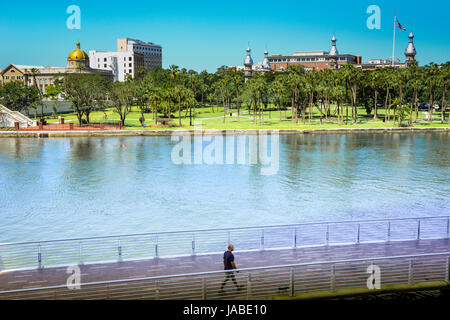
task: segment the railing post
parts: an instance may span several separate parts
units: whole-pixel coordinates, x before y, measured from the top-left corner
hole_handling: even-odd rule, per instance
[[[79,241],[79,263],[82,264],[83,264],[82,253],[82,243],[83,242]]]
[[[252,295],[251,277],[251,273],[248,274],[247,285],[247,300],[250,300]]]
[[[155,258],[158,258],[159,257],[158,248],[158,237],[156,234],[155,245]]]
[[[120,239],[119,237],[118,242],[118,261],[122,261],[122,249]]]
[[[450,281],[450,257],[447,257],[446,266],[445,281],[448,282]]]
[[[160,300],[160,287],[159,282],[157,279],[155,282],[155,286],[156,300]]]
[[[417,240],[420,240],[420,233],[421,229],[420,231],[421,224],[421,220],[419,219],[418,219],[417,235]]]
[[[391,234],[391,223],[389,220],[388,225],[387,240],[389,242],[390,242]]]
[[[106,284],[106,300],[109,300],[110,299],[110,295],[109,286],[110,285]]]
[[[358,224],[357,234],[357,238],[356,243],[359,244],[360,242],[360,224]]]
[[[206,280],[204,277],[202,280],[202,300],[206,300],[207,299],[206,284]]]
[[[226,245],[228,246],[231,242],[231,234],[229,230],[228,233],[228,243]]]
[[[296,248],[297,246],[297,229],[298,228],[294,227],[293,238],[293,248]]]
[[[192,237],[192,254],[194,257],[195,253],[195,234],[193,234]]]
[[[327,223],[326,238],[326,245],[330,244],[329,243],[329,226]]]
[[[446,229],[447,233],[446,231],[447,237],[448,238],[449,238],[450,224],[450,217],[447,217],[447,231]]]
[[[42,269],[42,256],[41,249],[41,245],[39,242],[38,249],[38,265],[39,269]]]
[[[413,272],[414,274],[413,265],[413,261],[411,260],[409,260],[408,277],[408,284],[409,286],[413,285]]]
[[[295,297],[295,275],[294,270],[295,269],[291,268],[290,273],[290,292],[289,296],[293,297],[294,295]]]
[[[264,229],[262,229],[262,231],[260,241],[260,250],[264,250]]]
[[[335,283],[335,266],[334,263],[331,267],[330,284],[330,291],[333,292],[335,291],[336,284]]]

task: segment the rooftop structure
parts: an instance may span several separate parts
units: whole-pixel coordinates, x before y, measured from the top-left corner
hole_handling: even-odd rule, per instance
[[[140,53],[144,55],[144,66],[146,70],[149,70],[156,67],[162,68],[162,46],[156,44],[152,42],[144,42],[144,41],[127,38],[119,38],[117,41],[117,52],[129,52]]]
[[[89,51],[90,59],[89,63],[92,68],[111,71],[114,75],[114,81],[125,81],[128,76],[135,77],[140,69],[149,70],[156,67],[162,67],[162,47],[151,42],[147,42],[126,38],[121,38],[117,40],[117,51],[101,51],[93,50]]]
[[[415,60],[416,50],[413,42],[414,36],[412,32],[409,35],[409,42],[407,48],[405,49],[406,63],[407,63],[411,62]]]
[[[320,70],[328,68],[337,68],[343,64],[350,63],[355,65],[361,63],[361,56],[359,56],[348,54],[339,54],[336,44],[337,40],[334,34],[331,40],[332,44],[329,51],[307,51],[295,52],[291,55],[287,55],[275,54],[269,57],[268,58],[272,71],[285,71],[289,65],[300,65],[304,66],[306,70],[317,69],[315,70]]]

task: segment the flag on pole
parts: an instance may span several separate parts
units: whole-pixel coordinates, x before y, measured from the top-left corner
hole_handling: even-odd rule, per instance
[[[401,30],[406,31],[406,30],[399,22],[397,18],[397,25],[396,26],[401,29]]]

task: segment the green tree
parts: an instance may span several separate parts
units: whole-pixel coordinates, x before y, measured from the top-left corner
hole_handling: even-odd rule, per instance
[[[7,107],[9,109],[13,111],[17,111],[27,113],[29,108],[36,106],[39,101],[39,94],[38,90],[35,86],[30,87],[19,81],[4,83],[0,88],[0,103]]]

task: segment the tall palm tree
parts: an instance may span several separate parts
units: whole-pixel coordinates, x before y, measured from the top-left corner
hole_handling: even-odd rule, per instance
[[[432,119],[433,111],[433,93],[436,85],[439,78],[439,70],[436,64],[435,63],[431,63],[425,66],[425,79],[427,86],[428,84],[429,98],[428,112],[429,116],[428,119],[431,123]]]
[[[418,68],[418,66],[417,62],[413,62],[408,68],[407,70],[408,74],[408,80],[409,78],[407,85],[409,87],[413,90],[412,98],[410,110],[410,121],[412,121],[412,116],[413,110],[414,108],[415,117],[415,121],[417,121],[418,117],[418,91],[422,88],[423,84],[422,79],[423,78],[422,74],[423,70],[422,68]]]
[[[374,115],[373,119],[376,120],[378,119],[378,100],[379,90],[381,86],[381,80],[382,82],[380,71],[380,69],[376,69],[374,70],[368,71],[368,82],[369,86],[373,89],[374,93]]]
[[[177,85],[173,88],[173,93],[175,98],[176,97],[178,101],[178,111],[179,115],[178,116],[179,120],[179,124],[180,128],[182,126],[181,115],[181,106],[183,101],[186,97],[188,95],[187,91],[189,90],[191,92],[193,91],[186,88],[182,85]]]
[[[35,87],[38,91],[39,95],[39,101],[38,101],[41,108],[41,118],[44,118],[43,109],[44,109],[43,100],[43,92],[38,86],[36,78],[40,73],[40,70],[36,68],[32,68],[30,71],[31,76],[33,80],[33,83]]]
[[[281,122],[282,119],[281,102],[281,98],[283,91],[284,84],[283,83],[282,77],[277,77],[270,85],[270,92],[275,96],[275,100],[279,111],[279,116]]]
[[[231,77],[234,88],[236,96],[236,101],[237,115],[238,123],[240,120],[240,101],[239,97],[240,95],[240,91],[243,86],[244,82],[244,78],[242,73],[241,71],[237,71],[232,73]]]
[[[180,71],[178,66],[174,65],[170,65],[169,68],[170,74],[170,78],[175,81]]]
[[[442,85],[443,89],[442,101],[441,108],[441,123],[445,123],[446,111],[447,101],[446,99],[448,86],[450,81],[450,62],[448,62],[443,66],[441,67],[440,72],[440,84]]]

